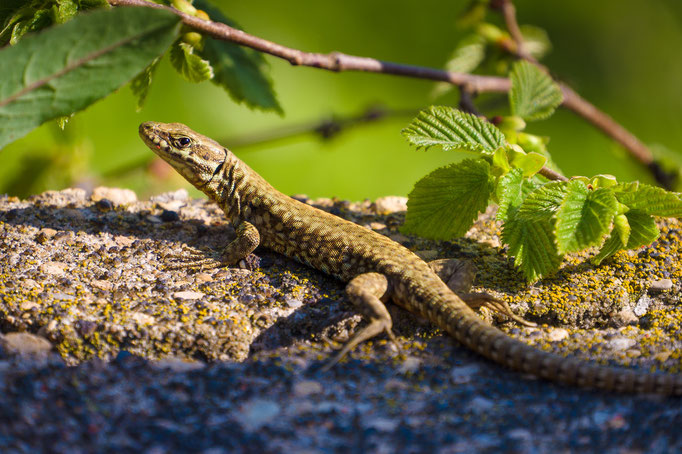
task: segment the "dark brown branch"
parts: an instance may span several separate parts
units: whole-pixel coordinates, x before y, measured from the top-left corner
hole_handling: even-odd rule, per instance
[[[547,167],[543,167],[538,173],[546,178],[550,180],[567,181],[568,181],[568,178],[567,178],[561,174]]]
[[[296,66],[308,66],[337,72],[346,71],[356,71],[389,74],[446,82],[462,87],[466,87],[473,92],[507,92],[510,87],[509,79],[490,76],[479,76],[462,73],[450,72],[433,68],[402,64],[365,57],[349,55],[338,52],[334,52],[327,54],[305,52],[285,46],[251,35],[222,23],[204,20],[165,6],[147,2],[143,0],[108,0],[112,6],[138,6],[162,9],[168,10],[182,18],[183,23],[207,35],[217,39],[233,42],[276,57],[283,59]]]
[[[408,65],[334,52],[327,54],[305,52],[278,44],[246,33],[222,23],[204,20],[181,12],[172,8],[148,2],[144,0],[108,0],[112,6],[137,6],[164,9],[172,12],[180,17],[185,24],[205,34],[217,39],[234,42],[288,61],[293,65],[307,66],[334,71],[361,71],[396,75],[452,83],[471,94],[486,92],[507,92],[511,85],[507,78],[466,74],[412,65]],[[564,96],[564,106],[581,116],[615,140],[621,144],[643,163],[649,165],[654,161],[648,149],[637,138],[607,115],[585,100],[567,86],[562,85]],[[504,5],[510,0],[501,0]],[[515,14],[511,17],[516,24]]]

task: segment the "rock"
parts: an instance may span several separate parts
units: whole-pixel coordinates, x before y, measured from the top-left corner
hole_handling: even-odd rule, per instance
[[[156,320],[153,316],[140,312],[135,312],[130,315],[130,319],[131,319],[136,322],[140,325],[152,325],[154,324]]]
[[[627,350],[635,345],[636,341],[632,339],[624,337],[614,337],[607,342],[608,347],[613,350],[618,351],[623,351]]]
[[[195,281],[198,283],[204,283],[209,282],[213,280],[213,277],[209,274],[204,272],[200,272],[195,275]]]
[[[150,201],[161,204],[176,202],[183,202],[188,201],[189,195],[186,189],[178,189],[178,190],[161,194],[154,196],[150,197]]]
[[[374,207],[376,214],[386,214],[403,211],[407,211],[407,198],[398,196],[387,196],[379,198],[375,201]]]
[[[35,355],[39,356],[46,355],[52,348],[52,344],[44,338],[30,333],[22,332],[13,332],[15,333],[0,334],[0,346],[10,352],[21,355]]]
[[[550,330],[547,337],[549,341],[557,342],[562,340],[568,337],[569,333],[566,329],[562,328],[557,328]]]
[[[44,263],[39,267],[41,272],[46,274],[59,276],[64,275],[68,266],[67,264],[62,262],[51,261]]]
[[[172,296],[175,298],[180,299],[191,300],[195,300],[203,298],[205,294],[201,292],[191,291],[180,291],[178,292],[174,292]]]
[[[458,385],[467,383],[471,382],[474,376],[479,372],[480,368],[477,364],[470,364],[472,365],[461,366],[455,367],[451,369],[450,374],[450,378],[454,384]]]
[[[651,299],[647,295],[643,295],[637,302],[633,310],[634,314],[638,317],[645,315],[651,303]]]
[[[304,304],[303,303],[300,299],[288,298],[285,301],[285,303],[289,308],[296,309],[302,306]]]
[[[240,408],[241,417],[238,421],[248,430],[255,431],[272,421],[281,413],[281,407],[274,401],[256,398],[244,403]]]
[[[111,202],[113,205],[118,206],[135,203],[137,199],[136,193],[129,189],[115,188],[109,188],[100,186],[94,189],[91,197],[91,201],[98,202],[105,199]]]
[[[293,390],[294,394],[298,397],[306,397],[315,394],[320,394],[323,390],[322,386],[319,382],[312,380],[304,380],[294,383]]]
[[[400,364],[399,369],[400,373],[404,374],[407,373],[414,373],[418,370],[421,365],[422,361],[418,358],[413,356],[409,356]]]
[[[109,292],[113,289],[113,285],[111,282],[104,280],[95,280],[91,282],[91,286],[94,288],[105,291]]]
[[[673,284],[671,279],[661,279],[649,283],[648,290],[653,293],[657,293],[669,290],[672,288]]]
[[[168,369],[174,372],[187,372],[204,368],[205,367],[205,363],[195,360],[172,356],[168,356],[152,362],[150,364],[155,367],[162,369]]]

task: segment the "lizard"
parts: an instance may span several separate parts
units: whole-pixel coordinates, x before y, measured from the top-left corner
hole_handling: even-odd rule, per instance
[[[176,169],[184,178],[218,204],[236,230],[236,238],[225,246],[218,259],[198,255],[181,266],[198,267],[232,266],[246,258],[260,245],[294,259],[347,283],[345,289],[347,297],[365,317],[367,324],[355,332],[328,364],[334,364],[359,344],[385,332],[395,343],[391,317],[385,304],[390,300],[412,313],[425,318],[446,332],[461,344],[494,362],[523,373],[564,384],[617,392],[633,392],[682,395],[682,374],[654,373],[633,369],[604,366],[574,357],[566,357],[538,349],[512,337],[485,321],[437,275],[430,266],[410,250],[383,235],[294,199],[278,191],[227,148],[179,123],[143,122],[139,128],[140,137],[150,149]]]

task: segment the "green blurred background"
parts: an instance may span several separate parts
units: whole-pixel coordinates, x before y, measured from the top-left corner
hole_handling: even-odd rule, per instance
[[[265,134],[298,124],[314,124],[333,115],[357,115],[373,104],[397,111],[420,109],[434,102],[432,82],[392,76],[360,73],[336,73],[294,66],[267,56],[284,116],[252,110],[234,103],[224,91],[209,83],[195,85],[182,81],[166,61],[161,65],[143,111],[135,112],[135,100],[127,87],[74,116],[63,131],[51,122],[0,151],[0,191],[21,196],[75,184],[132,187],[141,197],[186,185],[182,179],[156,165],[150,167],[140,163],[152,154],[137,137],[137,124],[146,120],[182,122],[203,133],[220,140],[280,190],[288,194],[304,193],[312,197],[333,196],[354,200],[390,195],[406,195],[421,176],[460,157],[440,150],[414,151],[399,134],[411,117],[399,116],[351,129],[328,142],[311,135],[252,146],[230,146],[247,136]],[[573,0],[568,2],[517,0],[519,23],[537,25],[547,30],[554,49],[544,62],[561,78],[648,144],[682,153],[682,0]],[[286,2],[267,0],[244,2],[218,0],[213,2],[248,32],[294,48],[323,53],[335,51],[424,66],[442,67],[463,32],[455,26],[457,14],[467,5],[468,1],[402,1]],[[652,181],[620,148],[574,114],[561,110],[549,120],[529,125],[528,132],[551,136],[549,149],[566,175],[610,173],[623,180]],[[455,91],[437,102],[456,104]]]

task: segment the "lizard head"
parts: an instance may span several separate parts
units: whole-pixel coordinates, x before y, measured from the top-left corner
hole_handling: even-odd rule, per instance
[[[162,123],[149,121],[141,124],[139,128],[139,135],[149,148],[175,168],[178,172],[197,188],[202,190],[208,186],[216,175],[220,172],[228,157],[229,151],[215,141],[192,130],[188,127],[179,123]]]

